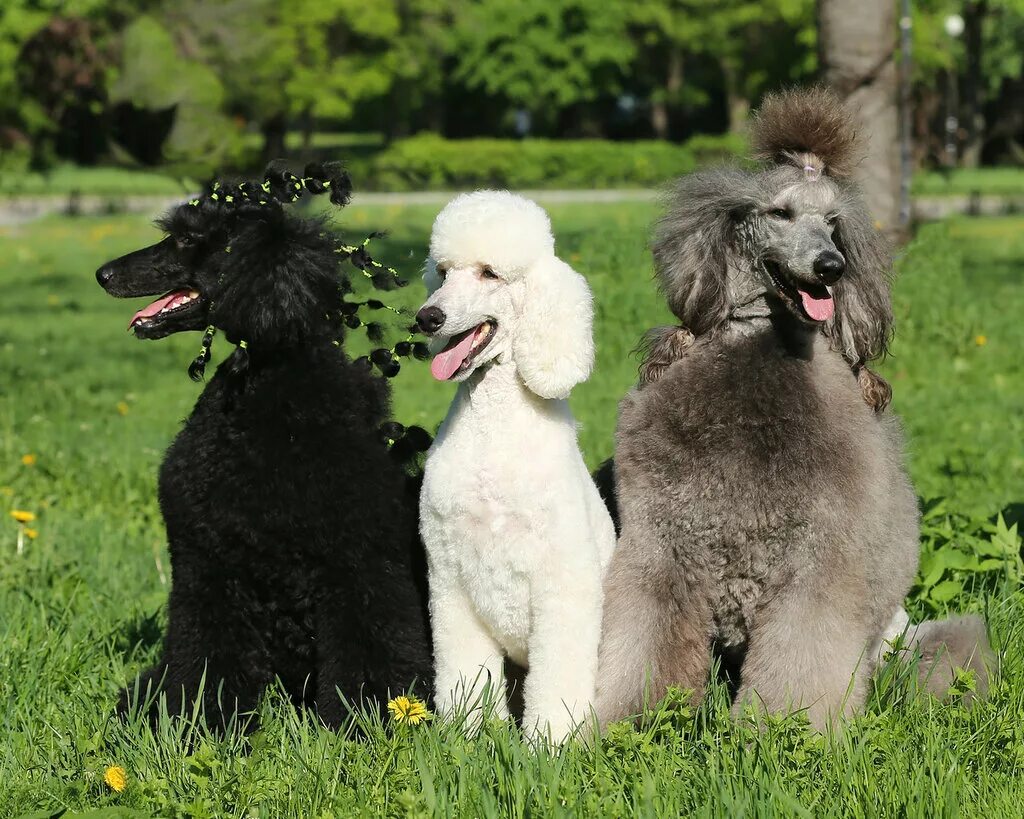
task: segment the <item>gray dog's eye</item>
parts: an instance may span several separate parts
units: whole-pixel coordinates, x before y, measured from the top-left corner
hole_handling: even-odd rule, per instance
[[[775,208],[768,211],[768,215],[774,218],[782,220],[791,220],[793,217],[792,212],[787,208]]]

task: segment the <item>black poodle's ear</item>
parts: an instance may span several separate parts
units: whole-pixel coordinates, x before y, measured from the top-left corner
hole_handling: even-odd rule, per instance
[[[752,175],[738,168],[724,167],[682,177],[671,195],[666,212],[656,227],[653,245],[655,268],[660,288],[673,312],[691,333],[701,335],[711,331],[726,319],[729,308],[726,285],[728,260],[737,224],[753,209],[756,199]]]
[[[834,288],[835,314],[823,329],[833,345],[852,365],[859,365],[885,354],[890,339],[893,321],[889,283],[891,255],[888,241],[882,232],[876,228],[859,196],[851,195],[841,210],[832,239],[846,260],[845,273]]]

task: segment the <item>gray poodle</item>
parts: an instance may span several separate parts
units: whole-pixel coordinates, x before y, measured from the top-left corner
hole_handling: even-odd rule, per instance
[[[918,512],[915,494],[904,470],[899,423],[867,400],[865,363],[884,353],[891,331],[888,249],[849,178],[860,151],[854,125],[838,99],[826,90],[786,92],[765,101],[751,134],[761,169],[723,167],[682,178],[654,237],[654,260],[660,287],[683,327],[653,332],[648,349],[658,366],[621,402],[614,467],[621,536],[607,577],[596,711],[602,724],[637,712],[646,698],[659,699],[669,684],[703,692],[714,648],[740,659],[737,706],[750,702],[770,711],[804,707],[817,727],[862,705],[879,646],[914,577],[918,559]],[[984,629],[977,619],[920,627],[912,637],[929,660],[942,652],[928,642],[939,640],[964,656],[946,661],[944,685],[953,667],[986,656]]]

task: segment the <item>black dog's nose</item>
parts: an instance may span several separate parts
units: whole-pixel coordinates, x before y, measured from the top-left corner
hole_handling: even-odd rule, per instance
[[[96,270],[96,279],[99,284],[105,288],[114,274],[114,270],[110,267],[105,265]]]
[[[439,308],[435,306],[426,306],[419,311],[416,317],[417,324],[421,331],[428,334],[436,332],[444,323],[446,319],[444,312]]]
[[[828,285],[835,284],[841,277],[845,269],[845,261],[841,255],[833,251],[826,251],[818,256],[815,261],[813,267],[815,273],[824,284]]]

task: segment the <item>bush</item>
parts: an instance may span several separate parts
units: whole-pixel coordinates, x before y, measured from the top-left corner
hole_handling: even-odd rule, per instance
[[[445,190],[490,187],[526,189],[652,187],[702,165],[726,160],[744,152],[743,139],[734,135],[696,137],[683,144],[654,141],[632,142],[612,142],[596,140],[554,140],[532,139],[520,141],[492,139],[449,140],[434,134],[422,134],[395,143],[360,167],[354,167],[360,186],[386,190]]]

